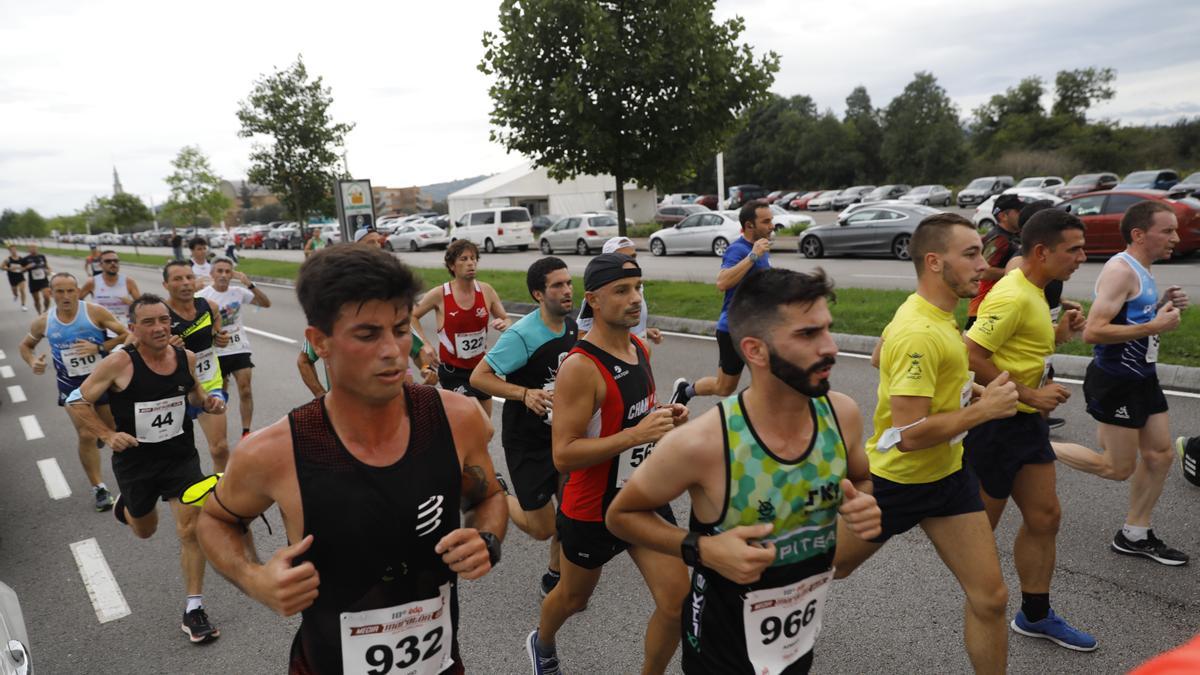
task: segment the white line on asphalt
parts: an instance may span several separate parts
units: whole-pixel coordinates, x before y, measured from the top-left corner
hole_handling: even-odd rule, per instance
[[[12,366],[5,365],[0,367],[0,377],[7,379],[12,379],[15,375]]]
[[[131,612],[120,588],[116,581],[96,539],[90,538],[70,545],[73,555],[100,624],[105,623],[128,616]]]
[[[4,351],[0,350],[0,360],[4,360],[6,357],[6,355]]]
[[[21,386],[19,385],[11,385],[6,388],[13,403],[18,403],[25,402],[27,398]]]
[[[265,331],[244,326],[245,330],[250,333],[290,344],[298,344],[297,340]]]
[[[45,437],[42,429],[35,415],[27,415],[19,417],[19,421],[25,435],[27,441],[37,440]]]
[[[46,486],[47,491],[50,497],[56,500],[63,499],[71,495],[71,490],[63,473],[56,459],[52,458],[37,461],[37,465]]]
[[[1172,390],[1164,389],[1163,392],[1166,395],[1179,397],[1200,399],[1200,393],[1186,392],[1188,391]],[[1055,377],[1054,381],[1078,385],[1082,385],[1084,381],[1076,379]]]

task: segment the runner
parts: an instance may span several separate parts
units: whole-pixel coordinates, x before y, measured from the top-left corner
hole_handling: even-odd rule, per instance
[[[631,332],[644,342],[648,340],[656,344],[661,344],[663,336],[659,328],[651,328],[647,327],[648,315],[648,302],[645,296],[644,289],[638,288],[642,296],[642,309],[638,324]],[[635,243],[627,237],[612,237],[605,242],[602,248],[602,253],[620,253],[636,259],[636,250]],[[577,319],[577,324],[581,335],[585,334],[591,327],[593,319],[591,306],[585,303],[581,309]]]
[[[1056,444],[1057,459],[1073,468],[1116,481],[1131,479],[1129,507],[1123,527],[1115,534],[1110,547],[1117,553],[1146,557],[1166,565],[1186,565],[1189,556],[1166,545],[1151,529],[1151,515],[1174,461],[1166,402],[1156,372],[1160,335],[1179,328],[1182,312],[1188,305],[1188,296],[1179,286],[1171,286],[1159,297],[1151,268],[1155,261],[1169,259],[1179,239],[1177,218],[1170,204],[1145,200],[1130,207],[1122,218],[1120,230],[1128,247],[1105,264],[1096,283],[1096,297],[1086,321],[1084,340],[1095,345],[1093,361],[1088,366],[1083,387],[1088,412],[1098,423],[1099,454],[1078,444]]]
[[[487,395],[505,399],[502,415],[502,443],[515,494],[507,496],[509,514],[518,528],[538,541],[550,540],[548,569],[541,579],[540,589],[542,598],[553,589],[560,577],[560,547],[555,532],[555,508],[551,501],[559,492],[562,482],[553,461],[551,430],[555,378],[560,364],[576,343],[579,330],[571,317],[573,290],[567,263],[556,257],[544,257],[534,262],[527,270],[527,289],[539,306],[504,332],[475,368],[470,379],[471,386]]]
[[[965,327],[968,331],[976,321],[980,306],[991,289],[1006,273],[1006,267],[1011,258],[1019,254],[1021,246],[1020,234],[1021,230],[1020,213],[1024,205],[1016,195],[1008,195],[1002,194],[995,199],[992,213],[996,221],[983,239],[983,254],[988,266],[975,296],[968,305],[968,317]]]
[[[51,278],[56,309],[35,318],[19,348],[22,358],[38,376],[46,371],[46,354],[35,356],[34,351],[44,337],[48,340],[58,388],[58,405],[63,407],[67,398],[97,366],[105,354],[124,341],[127,333],[126,327],[102,306],[81,301],[76,279],[71,274],[59,272]],[[79,459],[90,484],[96,510],[102,512],[112,508],[113,498],[103,480],[97,435],[86,429],[72,418],[77,434]],[[97,411],[104,420],[111,423],[112,419],[107,400],[101,396],[97,400]],[[105,335],[106,328],[114,337],[110,339]]]
[[[101,259],[102,255],[98,250],[98,244],[89,244],[89,255],[85,258],[84,265],[84,279],[91,279],[102,272]]]
[[[198,292],[195,296],[216,303],[220,314],[220,321],[227,343],[224,347],[217,347],[216,352],[223,379],[233,377],[237,386],[242,430],[241,437],[248,435],[251,427],[253,414],[252,373],[254,365],[251,359],[252,351],[248,335],[242,324],[242,308],[247,305],[269,308],[272,301],[244,273],[235,270],[233,261],[226,257],[218,257],[211,263],[212,284]],[[231,279],[239,281],[243,286],[230,286]]]
[[[628,331],[639,323],[641,270],[632,258],[615,253],[598,255],[588,263],[584,277],[586,301],[593,306],[594,324],[586,339],[580,340],[559,368],[555,388],[552,432],[554,465],[570,475],[564,487],[556,525],[562,553],[560,580],[542,602],[539,626],[530,633],[525,643],[535,675],[561,673],[555,646],[556,634],[568,618],[586,607],[607,562],[627,549],[647,584],[655,603],[645,634],[643,673],[664,673],[678,644],[679,612],[687,590],[687,571],[679,558],[637,545],[632,547],[609,532],[604,523],[605,512],[613,498],[661,437],[689,416],[685,405],[658,406],[648,352],[643,343]],[[674,525],[675,519],[668,506],[656,512]]]
[[[381,248],[385,245],[385,238],[378,231],[372,228],[361,229],[356,232],[354,238],[354,243],[361,244],[373,244]]]
[[[1017,412],[1017,389],[1006,372],[993,379],[974,404],[967,405],[975,392],[961,333],[953,314],[961,298],[974,298],[987,264],[982,255],[983,244],[971,221],[952,213],[926,217],[915,230],[910,248],[917,271],[917,291],[908,297],[883,332],[878,395],[871,438],[867,442],[874,496],[883,512],[881,535],[868,541],[840,536],[835,578],[847,577],[891,538],[920,525],[966,595],[964,638],[974,672],[1005,673],[1007,658],[1006,589],[1001,571],[994,537],[979,494],[979,480],[963,463],[963,438],[970,429],[989,420],[1011,417]]]
[[[458,577],[477,580],[498,562],[508,516],[487,450],[488,434],[477,404],[459,394],[404,382],[410,332],[410,312],[419,281],[395,256],[367,247],[334,246],[315,253],[301,268],[296,290],[309,324],[305,335],[329,364],[332,390],[244,440],[201,514],[199,537],[214,567],[254,599],[285,617],[303,611],[303,620],[292,646],[289,673],[464,673],[459,647]],[[263,565],[247,558],[240,538],[243,526],[275,503],[280,507],[289,544]]]
[[[678,378],[673,385],[671,403],[687,404],[692,397],[713,395],[727,397],[735,391],[745,364],[732,340],[727,317],[728,310],[735,292],[742,280],[753,270],[770,269],[769,250],[774,229],[773,216],[768,205],[763,200],[752,200],[742,207],[739,213],[739,221],[742,226],[742,236],[729,245],[722,259],[721,269],[716,282],[717,289],[724,292],[724,301],[716,329],[716,336],[719,352],[719,370],[716,376],[701,378],[691,385],[686,378]]]
[[[733,338],[751,372],[751,387],[728,398],[684,428],[667,435],[619,493],[607,513],[607,524],[618,537],[693,565],[691,592],[684,603],[682,670],[686,673],[807,673],[812,665],[812,649],[822,624],[824,599],[833,573],[831,566],[837,543],[880,533],[880,511],[870,493],[867,459],[862,446],[861,418],[854,400],[828,388],[837,348],[830,332],[832,287],[821,271],[811,275],[781,269],[749,274],[728,309]],[[686,491],[692,499],[690,532],[663,521],[655,513]]]
[[[202,288],[212,284],[211,265],[208,259],[209,246],[207,240],[202,237],[196,236],[188,242],[191,257],[189,261],[197,286]]]
[[[9,257],[3,261],[2,266],[6,272],[13,296],[13,301],[20,304],[22,311],[27,311],[26,296],[26,283],[23,264],[23,259],[15,245],[8,244]]]
[[[221,318],[218,305],[213,301],[195,296],[195,278],[190,264],[184,261],[170,261],[163,267],[164,287],[168,292],[166,303],[171,316],[172,346],[185,347],[195,355],[196,378],[205,391],[227,400],[222,373],[214,350],[228,346],[230,338],[221,331]],[[214,472],[223,472],[229,457],[225,406],[217,413],[189,409],[188,414],[196,418],[204,434],[213,462]]]
[[[195,356],[190,351],[171,345],[170,313],[162,298],[146,293],[130,304],[130,316],[136,344],[108,355],[69,397],[69,411],[79,425],[103,439],[113,450],[112,466],[120,491],[113,514],[139,538],[148,540],[158,528],[157,502],[161,499],[170,505],[181,547],[181,564],[187,597],[181,627],[193,645],[211,641],[221,634],[210,622],[203,604],[204,555],[197,542],[195,529],[199,510],[181,504],[179,498],[185,488],[203,478],[189,417],[185,413],[185,401],[216,414],[224,409],[224,400],[204,390],[194,378]],[[114,423],[104,421],[94,407],[107,396],[111,403]]]
[[[45,255],[39,254],[37,244],[29,244],[28,249],[28,254],[21,259],[22,268],[28,275],[29,290],[33,298],[36,313],[40,314],[50,309],[51,293],[48,280],[52,272]]]
[[[114,250],[104,250],[97,259],[102,272],[86,280],[80,290],[81,297],[86,298],[92,294],[96,303],[106,308],[124,325],[128,325],[129,321],[128,306],[141,295],[136,283],[132,278],[120,273],[119,256]]]
[[[1056,491],[1055,456],[1049,442],[1049,430],[1043,417],[1069,398],[1070,392],[1058,383],[1045,383],[1049,356],[1056,350],[1055,330],[1044,295],[1044,287],[1051,279],[1067,280],[1084,260],[1084,225],[1076,216],[1053,208],[1034,214],[1022,232],[1024,263],[995,284],[980,307],[977,321],[966,334],[969,364],[978,382],[986,386],[1006,371],[1016,385],[1019,403],[1017,416],[985,422],[970,430],[964,441],[965,458],[979,478],[983,502],[994,530],[1011,495],[1021,512],[1022,524],[1014,545],[1014,560],[1022,591],[1021,609],[1009,626],[1022,635],[1047,639],[1072,650],[1091,651],[1098,647],[1094,637],[1069,625],[1051,609],[1049,596],[1061,510]]]
[[[183,250],[183,237],[177,232],[176,228],[172,227],[171,234],[169,241],[172,248],[172,260],[180,260],[184,259]]]
[[[445,254],[445,265],[453,280],[427,291],[413,311],[413,332],[421,338],[427,360],[438,364],[438,378],[443,388],[478,399],[490,419],[492,411],[492,397],[470,385],[471,372],[482,359],[487,347],[487,334],[489,329],[501,332],[508,328],[510,321],[498,295],[491,285],[475,280],[479,257],[478,248],[470,241],[461,239],[449,244]],[[419,320],[432,309],[436,314],[439,342],[437,356],[433,353]]]

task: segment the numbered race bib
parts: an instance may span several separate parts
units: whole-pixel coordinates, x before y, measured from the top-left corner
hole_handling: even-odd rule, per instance
[[[46,270],[43,268],[35,268],[31,270],[31,278],[34,280],[42,280],[46,279]]]
[[[480,331],[465,333],[459,333],[455,335],[455,344],[456,354],[459,358],[468,359],[483,353],[486,346],[486,329]]]
[[[139,442],[151,443],[163,442],[181,434],[186,412],[184,395],[171,398],[148,402],[135,402],[134,409],[135,435]]]
[[[1156,335],[1152,335],[1148,337],[1146,353],[1146,362],[1150,364],[1156,363],[1158,355],[1160,343],[1160,336]]]
[[[637,467],[651,455],[655,444],[653,443],[648,443],[627,449],[620,454],[618,458],[618,466],[617,477],[615,487],[619,489],[631,478]]]
[[[229,343],[224,347],[216,348],[216,355],[221,356],[244,353],[249,350],[249,345],[247,340],[241,327],[239,326],[232,332],[226,332],[229,337]],[[196,367],[199,368],[199,360]]]
[[[968,406],[971,400],[975,375],[973,371],[969,371],[967,380],[960,392],[960,408],[964,408]],[[950,445],[952,446],[961,442],[967,434],[967,430],[950,439]]]
[[[216,375],[217,362],[214,349],[210,347],[211,348],[195,353],[196,359],[195,373],[196,379],[200,382],[205,382],[212,379]]]
[[[811,650],[820,631],[825,600],[834,573],[832,569],[784,587],[747,592],[743,602],[744,633],[748,653],[756,675],[773,675],[781,673],[789,666]]]
[[[340,614],[340,638],[344,673],[366,673],[370,675],[432,675],[443,672],[452,666],[451,646],[454,638],[451,620],[450,583],[441,585],[439,596],[394,607],[358,612],[344,612]]]
[[[95,369],[102,357],[100,353],[85,354],[81,346],[74,346],[61,352],[61,359],[66,370],[68,377],[74,378],[87,376]]]

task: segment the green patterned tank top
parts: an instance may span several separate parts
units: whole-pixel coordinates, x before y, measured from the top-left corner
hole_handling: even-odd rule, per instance
[[[815,432],[809,449],[801,458],[790,462],[780,459],[763,446],[744,412],[742,399],[739,393],[722,401],[719,405],[724,427],[729,482],[724,514],[713,530],[720,532],[739,526],[771,522],[775,528],[766,540],[775,544],[777,555],[772,567],[789,565],[830,553],[835,549],[837,511],[842,501],[840,482],[847,474],[846,449],[832,406],[827,397],[810,399],[810,410],[814,419]]]

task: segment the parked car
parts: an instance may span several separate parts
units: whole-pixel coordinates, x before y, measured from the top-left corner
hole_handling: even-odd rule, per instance
[[[660,206],[657,210],[654,221],[664,226],[673,226],[688,216],[697,213],[707,212],[711,209],[697,204],[687,204],[685,205],[672,205]]]
[[[108,232],[104,232],[97,235],[97,240],[100,245],[116,245],[121,243],[119,234]]]
[[[543,254],[549,255],[556,251],[574,250],[578,255],[587,255],[593,251],[599,251],[607,240],[618,235],[618,221],[614,216],[603,214],[580,213],[561,219],[542,234],[539,240],[539,247]]]
[[[885,205],[875,204],[863,205],[834,223],[808,228],[802,236],[798,246],[799,252],[808,258],[818,258],[828,255],[889,255],[905,261],[910,258],[909,250],[912,234],[923,218],[940,212],[932,207],[896,202],[890,202]]]
[[[303,248],[303,240],[300,229],[299,223],[292,222],[280,226],[273,229],[269,232],[264,240],[264,248],[269,249],[299,249]]]
[[[918,186],[898,198],[902,201],[926,205],[928,206],[939,205],[947,207],[951,205],[952,201],[952,192],[944,186],[939,184],[931,184]]]
[[[894,200],[911,191],[911,186],[902,184],[896,184],[894,185],[886,185],[878,187],[866,194],[861,198],[860,202],[867,203]]]
[[[30,640],[20,604],[16,594],[12,588],[0,581],[0,675],[31,675],[34,671],[31,654]]]
[[[719,205],[719,199],[717,195],[711,194],[705,194],[697,198],[693,203],[704,206],[711,210],[716,210]]]
[[[1008,188],[1013,187],[1015,182],[1012,176],[989,176],[974,179],[962,190],[958,194],[956,198],[957,205],[961,208],[978,205],[990,197],[1001,193]]]
[[[1162,190],[1167,190],[1179,182],[1178,172],[1168,169],[1163,170],[1153,170],[1133,172],[1127,175],[1114,189],[1129,190],[1143,190],[1147,189]]]
[[[834,200],[841,190],[828,190],[810,198],[807,203],[806,208],[811,211],[830,210],[834,209]]]
[[[827,192],[831,192],[835,193],[838,191],[825,191],[820,190],[816,191],[811,191],[799,194],[789,203],[788,207],[792,210],[800,210],[809,209],[811,200]]]
[[[1013,188],[1022,189],[1038,190],[1055,194],[1058,188],[1065,184],[1063,178],[1056,176],[1035,176],[1025,178],[1018,182]]]
[[[560,220],[564,216],[553,214],[545,214],[532,217],[531,228],[534,234],[538,235]]]
[[[741,236],[741,227],[736,218],[721,212],[693,214],[672,227],[660,229],[651,235],[649,245],[652,255],[659,256],[681,253],[709,253],[722,257],[730,242]]]
[[[726,209],[735,209],[739,208],[747,202],[752,200],[765,198],[769,192],[766,188],[752,184],[745,184],[732,186],[728,188],[728,199],[726,203]]]
[[[1126,245],[1119,229],[1119,224],[1126,210],[1136,203],[1147,200],[1154,200],[1169,204],[1175,211],[1179,223],[1178,234],[1180,241],[1175,247],[1174,256],[1179,257],[1186,256],[1200,249],[1200,199],[1189,196],[1173,200],[1166,191],[1149,189],[1127,190],[1118,187],[1113,190],[1082,195],[1064,201],[1056,207],[1069,211],[1083,220],[1087,228],[1085,250],[1088,255],[1110,255],[1125,249]]]
[[[499,248],[515,248],[525,252],[533,242],[532,219],[527,209],[523,207],[497,207],[469,211],[462,215],[449,231],[450,242],[464,238],[471,241],[490,254]]]
[[[782,190],[776,190],[768,193],[763,199],[769,204],[773,204],[786,194],[786,191]]]
[[[994,204],[997,196],[992,196],[976,208],[972,218],[977,227],[984,228],[990,228],[996,223],[993,211]],[[1054,206],[1064,201],[1055,195],[1048,192],[1023,191],[1015,194],[1025,205],[1039,201],[1050,201]]]
[[[664,196],[660,203],[661,206],[672,205],[677,205],[692,204],[698,197],[698,195],[694,193],[672,193]]]
[[[791,209],[790,205],[793,200],[805,193],[804,191],[790,191],[782,195],[774,203],[785,209]]]
[[[768,205],[772,213],[775,232],[778,232],[788,227],[798,225],[802,225],[807,228],[813,225],[815,221],[811,216],[800,214],[791,213],[776,204]],[[738,220],[740,211],[723,211],[722,214],[727,216],[736,221]]]
[[[862,185],[844,189],[835,196],[832,201],[832,208],[839,209],[854,203],[860,202],[864,196],[868,194],[876,188],[876,186],[870,185]]]
[[[1077,175],[1067,183],[1056,190],[1055,194],[1064,199],[1079,195],[1084,193],[1111,189],[1119,183],[1119,178],[1115,173],[1102,172]]]
[[[1170,192],[1174,194],[1189,195],[1195,195],[1200,192],[1200,172],[1196,172],[1188,176],[1184,179],[1170,188]]]
[[[450,239],[446,231],[435,225],[425,222],[400,226],[391,234],[387,236],[384,242],[384,248],[389,251],[399,251],[403,250],[414,251],[430,248],[444,249],[449,245]]]
[[[337,223],[327,223],[323,224],[310,226],[313,231],[324,240],[325,245],[341,243],[342,239],[342,235],[340,227]]]

